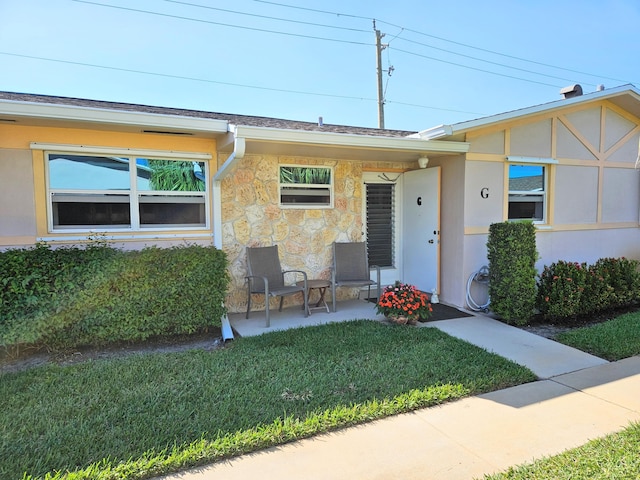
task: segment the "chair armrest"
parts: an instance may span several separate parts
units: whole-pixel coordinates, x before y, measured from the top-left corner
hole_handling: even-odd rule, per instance
[[[259,278],[263,280],[264,284],[264,291],[268,296],[269,288],[269,282],[267,277],[266,276],[254,275],[249,275],[245,276],[245,278],[247,280],[250,293],[252,290],[253,279],[255,278]]]
[[[307,275],[305,271],[299,270],[283,270],[282,272],[283,276],[288,273],[294,273],[298,274],[298,273],[302,275],[304,280],[305,292],[307,288]]]

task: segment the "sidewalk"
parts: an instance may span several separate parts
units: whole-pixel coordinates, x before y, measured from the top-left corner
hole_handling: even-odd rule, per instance
[[[544,456],[552,455],[624,428],[632,421],[640,421],[640,356],[611,363],[483,316],[425,323],[532,368],[542,380],[393,417],[284,445],[164,478],[173,480],[246,479],[253,478],[285,480],[290,479],[390,479],[469,480]]]

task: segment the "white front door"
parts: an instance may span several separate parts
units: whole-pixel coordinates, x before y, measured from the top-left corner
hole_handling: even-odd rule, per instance
[[[403,218],[403,225],[401,238],[403,266],[403,282],[413,284],[421,290],[427,292],[439,291],[439,254],[440,224],[440,185],[441,167],[434,167],[406,172],[403,176],[403,200],[402,204]]]

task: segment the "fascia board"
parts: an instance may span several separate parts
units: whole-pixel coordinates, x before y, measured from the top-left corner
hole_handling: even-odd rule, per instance
[[[634,97],[640,102],[640,91],[632,85],[621,86],[586,94],[568,99],[563,99],[543,104],[503,113],[468,121],[450,125],[441,125],[418,132],[418,136],[430,140],[446,137],[454,135],[478,128],[485,127],[498,123],[507,122],[519,118],[551,111],[581,103],[591,102],[610,98],[618,96],[626,92]]]
[[[236,137],[244,138],[248,141],[258,141],[284,143],[292,143],[361,148],[424,152],[465,153],[469,150],[469,144],[465,142],[453,142],[431,141],[422,139],[406,137],[390,137],[324,132],[278,129],[263,127],[241,126],[236,125],[231,127]]]
[[[41,119],[61,120],[105,124],[142,127],[181,129],[218,134],[228,132],[228,122],[223,120],[199,118],[138,112],[127,112],[94,108],[63,105],[55,105],[32,102],[20,102],[0,100],[0,115],[14,116]]]

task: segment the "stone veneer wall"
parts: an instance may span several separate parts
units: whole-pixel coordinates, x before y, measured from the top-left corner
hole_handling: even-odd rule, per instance
[[[331,275],[332,255],[331,245],[335,241],[361,241],[363,229],[362,220],[363,199],[362,176],[363,167],[382,168],[380,164],[338,160],[262,155],[247,155],[222,182],[222,246],[228,257],[231,281],[226,303],[229,313],[246,311],[247,301],[246,268],[246,247],[278,245],[282,269],[296,269],[305,271],[309,279],[329,279]],[[303,209],[279,208],[279,164],[297,164],[305,166],[330,166],[334,168],[334,209]],[[357,290],[340,288],[337,293],[339,299],[357,296]],[[264,297],[256,295],[252,299],[252,307],[256,310],[264,310]],[[301,299],[296,296],[286,296],[284,305],[299,304]],[[398,168],[397,164],[386,164],[386,168]],[[272,307],[277,308],[276,299],[272,299]],[[328,290],[326,298],[332,297]]]

